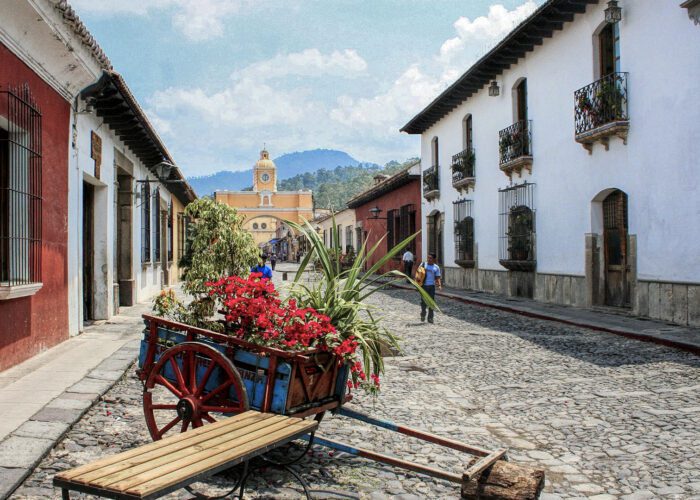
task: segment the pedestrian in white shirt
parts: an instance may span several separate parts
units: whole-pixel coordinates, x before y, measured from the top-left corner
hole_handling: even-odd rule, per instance
[[[404,254],[403,254],[402,258],[404,270],[404,274],[410,277],[412,274],[412,270],[414,262],[414,255],[408,248]]]

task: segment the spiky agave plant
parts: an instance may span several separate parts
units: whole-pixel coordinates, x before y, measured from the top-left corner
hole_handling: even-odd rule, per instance
[[[375,315],[376,308],[365,302],[370,296],[396,283],[407,279],[415,288],[430,307],[437,308],[436,304],[420,285],[400,271],[394,270],[377,274],[384,265],[405,248],[419,233],[407,237],[365,270],[370,259],[378,250],[385,237],[381,237],[368,251],[365,241],[362,245],[349,268],[343,269],[341,265],[339,233],[333,215],[333,224],[331,248],[327,248],[323,241],[310,223],[299,224],[294,222],[285,221],[309,242],[311,249],[303,259],[295,276],[290,294],[306,306],[330,317],[332,323],[343,338],[353,336],[360,346],[362,361],[366,372],[377,375],[383,373],[384,365],[381,353],[383,345],[395,351],[400,351],[398,337],[381,325],[380,318]],[[318,263],[323,278],[315,284],[302,284],[302,278],[307,266],[313,259]]]

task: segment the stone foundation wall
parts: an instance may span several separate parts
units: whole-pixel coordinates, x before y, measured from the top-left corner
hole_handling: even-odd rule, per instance
[[[597,273],[591,273],[597,283],[591,284],[585,276],[489,270],[474,269],[465,269],[457,267],[444,267],[443,272],[443,281],[446,286],[470,290],[482,291],[510,297],[514,296],[527,297],[531,290],[532,296],[536,301],[579,307],[588,307],[596,305],[591,296],[599,286]],[[636,315],[688,326],[700,326],[700,283],[677,283],[637,280],[633,280],[631,289],[632,313]]]
[[[700,326],[700,283],[679,283],[637,280],[634,294],[632,298],[633,313],[639,315],[683,325]]]

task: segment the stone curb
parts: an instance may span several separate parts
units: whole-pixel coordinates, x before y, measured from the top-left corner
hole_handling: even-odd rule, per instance
[[[472,305],[491,308],[536,319],[550,321],[621,336],[632,339],[656,344],[674,348],[689,352],[696,355],[700,355],[700,345],[696,343],[690,343],[666,337],[612,327],[599,323],[572,319],[555,313],[548,314],[519,307],[506,305],[491,301],[465,297],[450,292],[436,291],[436,295]],[[406,285],[393,283],[390,287],[407,290],[412,289]]]
[[[73,425],[81,419],[85,413],[101,400],[102,396],[124,377],[138,355],[138,342],[130,341],[104,360],[78,382],[67,389],[41,409],[0,443],[0,500],[5,500],[18,488],[44,458],[63,438]]]

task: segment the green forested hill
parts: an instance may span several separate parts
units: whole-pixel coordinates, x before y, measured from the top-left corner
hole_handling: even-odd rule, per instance
[[[373,177],[378,174],[392,175],[417,159],[413,158],[403,163],[392,161],[383,166],[362,164],[355,166],[339,166],[333,169],[320,169],[314,172],[307,172],[278,182],[278,191],[309,189],[313,190],[314,208],[327,208],[339,210],[344,208],[347,201],[355,195],[371,187],[374,182]]]

